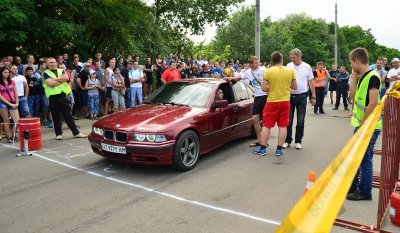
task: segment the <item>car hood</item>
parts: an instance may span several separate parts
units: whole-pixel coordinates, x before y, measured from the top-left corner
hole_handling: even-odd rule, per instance
[[[161,132],[165,131],[167,127],[180,121],[181,120],[205,110],[202,108],[196,108],[184,106],[168,105],[144,104],[139,106],[116,113],[103,118],[94,124],[97,127],[125,131],[154,132]]]

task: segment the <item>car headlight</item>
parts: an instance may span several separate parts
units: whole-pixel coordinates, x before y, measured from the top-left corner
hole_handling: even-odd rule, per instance
[[[93,128],[93,133],[94,133],[98,135],[103,136],[104,130],[100,128],[94,127]]]
[[[163,134],[147,134],[135,133],[133,139],[134,137],[134,141],[147,142],[163,142],[167,141],[166,138],[167,137]]]

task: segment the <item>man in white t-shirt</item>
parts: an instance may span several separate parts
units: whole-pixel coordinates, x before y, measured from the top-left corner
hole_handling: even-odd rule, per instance
[[[400,80],[400,62],[399,58],[393,58],[392,61],[392,69],[390,69],[387,75],[387,79],[388,79],[390,83],[389,84],[389,89],[391,89],[394,84]]]
[[[291,89],[290,104],[290,116],[289,125],[287,129],[287,136],[285,142],[282,147],[285,149],[289,147],[293,139],[292,136],[292,129],[294,117],[294,112],[297,111],[297,122],[295,136],[295,145],[296,149],[301,149],[303,145],[301,145],[304,134],[304,126],[306,110],[307,102],[308,90],[309,86],[312,92],[311,103],[313,107],[315,104],[316,96],[315,89],[313,81],[314,77],[312,69],[310,65],[302,61],[302,52],[297,48],[290,51],[290,56],[291,62],[286,66],[295,70],[295,74],[298,87],[296,91]]]
[[[142,84],[145,80],[144,78],[143,71],[140,69],[137,61],[133,61],[133,69],[129,71],[130,90],[131,94],[131,107],[135,107],[136,103],[136,99],[138,103],[138,105],[142,104],[143,100],[142,95]]]
[[[26,116],[24,117],[30,117],[30,113],[27,98],[29,94],[29,87],[26,78],[22,75],[18,75],[18,67],[15,65],[13,65],[12,68],[14,75],[12,79],[16,84],[18,94],[19,98],[19,104],[18,106],[20,117]]]
[[[244,80],[248,84],[254,88],[255,94],[252,113],[252,120],[254,129],[257,137],[257,141],[250,144],[249,146],[260,146],[260,131],[261,133],[260,121],[263,111],[265,105],[267,100],[267,93],[261,90],[261,84],[263,80],[265,69],[259,66],[259,59],[255,56],[251,56],[248,60],[250,67],[251,68],[244,72],[241,76],[237,77],[227,77],[223,79],[229,81],[235,80],[233,81]]]

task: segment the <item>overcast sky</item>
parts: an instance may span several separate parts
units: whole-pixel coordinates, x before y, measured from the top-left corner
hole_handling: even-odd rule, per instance
[[[371,0],[337,0],[338,6],[338,25],[343,26],[347,25],[352,26],[358,25],[365,29],[370,29],[377,40],[377,43],[390,47],[400,49],[400,0],[385,0],[381,1]],[[329,22],[334,22],[335,19],[334,8],[336,0],[261,0],[261,20],[269,16],[274,21],[284,18],[288,14],[304,12],[313,18],[322,18]],[[208,26],[205,35],[201,36],[191,36],[195,42],[200,42],[204,40],[208,41],[215,36],[216,27]],[[256,0],[247,0],[241,5],[254,6]]]

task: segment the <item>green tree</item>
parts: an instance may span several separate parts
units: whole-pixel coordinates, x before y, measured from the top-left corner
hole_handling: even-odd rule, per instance
[[[14,54],[16,49],[27,39],[27,34],[25,25],[29,23],[30,18],[34,16],[33,5],[33,1],[29,0],[24,1],[6,0],[0,0],[0,43],[2,44],[2,48],[0,52],[1,55],[10,54]]]
[[[253,7],[247,7],[243,8],[231,16],[228,22],[224,25],[218,28],[215,39],[212,43],[213,43],[215,48],[215,52],[218,54],[222,53],[226,45],[230,45],[231,50],[230,54],[231,58],[237,59],[241,62],[247,61],[247,60],[250,55],[254,55],[255,49],[254,45],[255,43],[255,28],[254,24],[255,20],[255,12]],[[262,23],[262,27],[269,25],[271,19],[267,18]]]
[[[322,19],[314,19],[304,14],[292,14],[280,20],[273,22],[268,18],[261,23],[261,47],[260,51],[261,61],[270,61],[270,54],[274,51],[279,51],[284,55],[285,63],[289,62],[289,51],[296,47],[302,51],[304,61],[313,66],[319,61],[323,61],[328,64],[328,68],[334,61],[334,23],[327,23]],[[250,56],[254,54],[254,33],[255,15],[253,7],[246,7],[241,9],[231,16],[227,24],[219,27],[215,39],[209,43],[214,49],[216,55],[220,53],[226,45],[231,45],[231,58],[238,59],[242,62]],[[399,56],[399,50],[389,48],[377,44],[375,38],[372,34],[370,29],[365,30],[359,26],[346,26],[338,28],[338,65],[344,65],[348,68],[350,68],[348,57],[349,52],[356,47],[364,47],[369,51],[371,64],[380,56],[386,56],[390,58]]]
[[[210,0],[206,1],[202,0],[155,0],[154,4],[151,6],[155,19],[156,24],[160,24],[166,27],[170,27],[175,29],[175,31],[182,32],[189,32],[195,34],[200,34],[204,32],[204,25],[208,23],[219,23],[225,21],[229,13],[229,7],[235,6],[245,0]]]

